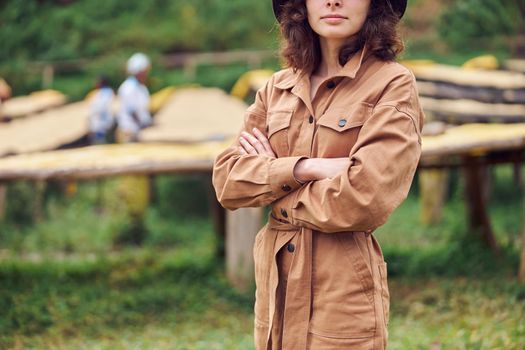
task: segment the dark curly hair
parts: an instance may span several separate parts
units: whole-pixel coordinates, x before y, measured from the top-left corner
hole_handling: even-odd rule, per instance
[[[367,44],[368,52],[385,61],[393,61],[403,51],[404,46],[397,29],[400,18],[393,10],[389,1],[381,0],[371,0],[370,6],[366,21],[354,40],[348,41],[339,51],[339,63],[343,65],[357,52]],[[286,66],[295,70],[300,69],[312,72],[317,68],[321,61],[321,53],[318,33],[314,32],[309,24],[305,0],[291,0],[283,5],[281,14],[279,18],[280,28],[283,39],[281,55]]]

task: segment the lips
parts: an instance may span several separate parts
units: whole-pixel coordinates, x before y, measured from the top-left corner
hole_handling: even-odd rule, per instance
[[[328,15],[322,16],[321,19],[347,19],[349,18],[338,14],[330,14]]]

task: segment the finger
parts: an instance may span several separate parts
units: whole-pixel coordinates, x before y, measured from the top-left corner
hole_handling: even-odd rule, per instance
[[[247,141],[256,149],[258,154],[265,154],[266,152],[265,148],[264,147],[258,139],[249,133],[246,132],[242,132],[243,139],[244,137],[246,141]]]
[[[239,145],[238,150],[241,155],[246,155],[248,154],[245,149],[241,146],[240,147]]]
[[[253,128],[253,131],[255,136],[261,143],[265,149],[267,153],[267,154],[274,155],[274,152],[271,146],[267,137],[258,129],[257,128]]]
[[[241,145],[245,150],[248,154],[257,155],[258,153],[256,149],[243,137],[240,137],[239,140]]]

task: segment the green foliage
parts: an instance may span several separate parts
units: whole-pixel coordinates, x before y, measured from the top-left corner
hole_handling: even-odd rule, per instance
[[[33,63],[41,62],[88,59],[82,68],[82,74],[77,71],[61,73],[53,87],[64,92],[75,100],[82,98],[92,88],[96,77],[101,74],[108,75],[113,86],[117,87],[124,78],[124,63],[132,52],[142,51],[153,57],[154,69],[152,76],[164,77],[165,72],[156,67],[160,54],[201,51],[215,51],[237,49],[264,49],[275,46],[274,23],[270,2],[243,0],[203,0],[192,2],[180,0],[157,0],[147,1],[131,0],[124,2],[118,0],[58,2],[52,1],[21,1],[9,0],[0,2],[0,41],[2,45],[0,52],[0,76],[9,81],[17,95],[40,89],[42,67]],[[200,73],[197,81],[181,81],[223,87],[231,86],[238,76],[239,68],[235,68],[235,76],[230,67],[224,70]],[[153,92],[169,83],[163,79],[151,85]]]
[[[187,218],[188,217],[206,217],[209,213],[208,211],[209,207],[208,198],[214,195],[213,190],[210,185],[211,179],[209,175],[192,175],[188,176],[158,176],[155,180],[155,192],[154,196],[155,202],[155,206],[158,210],[158,214],[167,217]]]
[[[520,15],[518,5],[519,1],[515,0],[454,0],[451,5],[446,7],[439,20],[438,29],[442,38],[455,50],[463,52],[481,48],[488,49],[500,48],[509,44],[503,39],[516,33],[519,25],[523,20]]]
[[[131,0],[124,2],[117,0],[95,1],[76,1],[66,4],[58,2],[26,1],[21,2],[12,0],[3,2],[0,6],[0,24],[2,22],[0,62],[10,61],[14,59],[47,60],[86,58],[110,55],[116,52],[128,53],[139,50],[151,53],[205,50],[220,50],[238,48],[265,47],[271,43],[272,37],[268,34],[274,23],[269,2],[242,0],[223,1],[219,0],[201,0],[197,2],[157,0],[147,1]]]
[[[136,244],[133,238],[140,237],[140,242],[147,246],[173,247],[190,242],[200,242],[200,232],[210,231],[209,212],[209,202],[214,194],[210,185],[211,179],[205,175],[192,176],[157,176],[153,183],[153,202],[146,212],[143,219],[138,220],[126,212],[126,206],[118,194],[119,179],[105,180],[79,184],[77,193],[71,198],[65,195],[64,183],[52,182],[38,189],[34,183],[17,182],[8,186],[6,221],[0,221],[0,245],[9,247],[22,253],[72,253],[107,252],[121,245]],[[35,204],[36,192],[42,197],[41,204]],[[42,211],[43,218],[35,221],[37,211]]]

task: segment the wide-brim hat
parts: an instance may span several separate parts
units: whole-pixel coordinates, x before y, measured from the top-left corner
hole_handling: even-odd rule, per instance
[[[399,14],[399,18],[401,18],[404,14],[406,10],[407,4],[407,0],[384,0],[390,2],[392,7],[395,12]],[[282,6],[289,0],[272,0],[273,2],[273,10],[276,18],[279,20],[280,15],[282,10]]]

